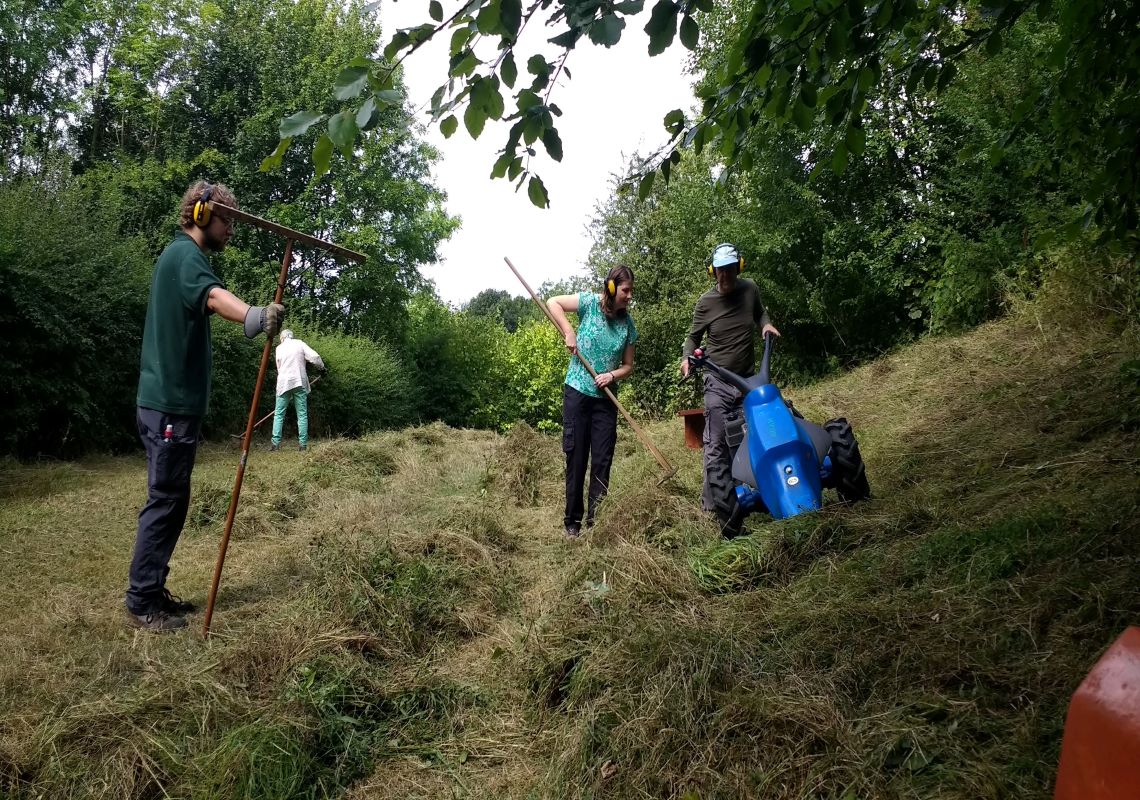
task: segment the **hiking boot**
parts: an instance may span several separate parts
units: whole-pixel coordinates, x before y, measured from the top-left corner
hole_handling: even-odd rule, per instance
[[[565,526],[565,537],[572,539],[578,538],[581,534],[580,526],[575,524]]]
[[[186,627],[187,623],[184,617],[170,613],[164,610],[156,610],[143,614],[135,614],[127,610],[128,622],[135,627],[151,632],[157,633],[170,632]]]
[[[170,614],[179,616],[195,612],[197,607],[191,602],[184,600],[180,597],[172,594],[165,586],[162,590],[162,594],[158,601],[160,609]]]
[[[270,450],[271,452],[275,452],[279,450],[279,445],[275,443],[271,445]]]

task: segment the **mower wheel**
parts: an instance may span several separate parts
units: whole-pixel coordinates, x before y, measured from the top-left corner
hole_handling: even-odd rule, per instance
[[[871,492],[859,448],[851,427],[845,418],[836,418],[825,423],[824,427],[830,435],[832,442],[830,452],[832,463],[832,477],[839,496],[844,502],[852,503],[871,498]]]
[[[739,514],[735,491],[735,483],[732,477],[730,467],[722,462],[717,462],[709,467],[707,477],[711,494],[715,505],[715,514],[726,537],[731,538],[739,534],[743,515]]]

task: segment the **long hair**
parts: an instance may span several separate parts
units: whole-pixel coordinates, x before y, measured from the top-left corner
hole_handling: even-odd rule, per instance
[[[604,279],[602,290],[602,310],[608,319],[623,318],[627,315],[627,309],[618,310],[613,307],[617,288],[624,283],[631,283],[635,280],[633,272],[628,266],[618,265],[611,268]],[[609,284],[613,280],[615,291],[611,294],[609,290]]]
[[[212,184],[204,180],[199,180],[190,186],[182,198],[180,208],[180,225],[185,229],[193,227],[193,210],[195,205],[202,197],[208,187],[212,187],[210,200],[215,200],[225,205],[237,208],[237,202],[232,192],[226,185],[219,183]]]

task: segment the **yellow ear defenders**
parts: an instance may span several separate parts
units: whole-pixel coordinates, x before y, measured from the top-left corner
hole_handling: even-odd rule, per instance
[[[611,268],[607,274],[604,286],[604,290],[607,296],[612,298],[616,297],[618,285],[618,278],[621,277],[623,282],[627,280],[633,281],[633,271],[628,267],[623,265],[619,265]]]
[[[212,210],[209,203],[213,189],[213,185],[207,184],[200,199],[194,204],[192,215],[192,219],[195,225],[200,228],[204,228],[208,226],[212,216]]]
[[[745,259],[740,255],[736,246],[730,243],[723,243],[715,247],[712,254],[706,265],[707,272],[710,277],[714,277],[716,268],[727,266],[734,263],[738,266],[738,274],[744,270],[745,266]]]

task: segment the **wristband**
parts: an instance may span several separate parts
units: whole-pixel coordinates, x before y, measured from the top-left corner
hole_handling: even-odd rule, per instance
[[[266,307],[251,306],[247,312],[244,322],[244,333],[247,338],[254,338],[264,330]]]

